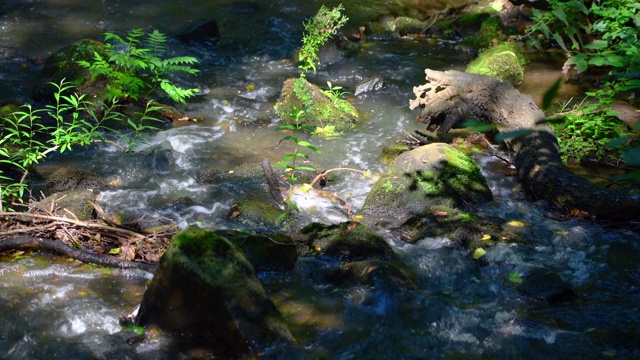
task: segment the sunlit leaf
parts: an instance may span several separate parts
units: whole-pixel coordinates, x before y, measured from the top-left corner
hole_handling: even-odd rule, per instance
[[[121,248],[119,247],[115,248],[113,248],[109,250],[109,254],[116,255],[120,254],[121,252]]]
[[[476,260],[481,258],[487,254],[487,251],[484,249],[480,247],[478,249],[477,247],[473,254],[473,259],[477,259]]]
[[[519,284],[523,282],[523,280],[519,272],[513,272],[508,275],[509,282],[510,281],[514,283]]]
[[[518,220],[512,220],[508,222],[505,225],[512,227],[524,227],[525,225],[526,224],[522,221]]]

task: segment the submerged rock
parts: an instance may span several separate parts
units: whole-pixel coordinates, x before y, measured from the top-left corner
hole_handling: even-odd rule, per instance
[[[446,144],[440,143],[434,143],[417,148],[399,155],[375,184],[366,199],[363,209],[366,213],[397,218],[405,218],[412,215],[427,212],[436,207],[443,206],[454,208],[472,202],[490,201],[493,197],[485,179],[476,165],[472,158]]]
[[[340,287],[365,285],[381,287],[387,290],[405,289],[406,290],[415,290],[417,287],[409,278],[403,268],[392,261],[373,259],[369,260],[342,263],[337,269],[327,275],[326,280],[329,280],[333,284]]]
[[[160,268],[144,295],[136,321],[141,326],[156,325],[179,336],[181,340],[195,347],[209,347],[221,358],[239,358],[255,351],[260,351],[275,344],[288,344],[295,342],[278,310],[266,294],[261,284],[255,276],[253,268],[240,249],[226,238],[212,231],[191,226],[175,235],[171,244],[161,259]]]
[[[517,288],[520,293],[533,299],[547,302],[552,304],[567,300],[571,300],[575,297],[575,293],[569,284],[561,278],[558,274],[551,270],[542,268],[535,268],[528,272],[523,278],[523,282]]]
[[[217,22],[214,20],[210,20],[198,24],[182,33],[183,34],[178,35],[178,39],[186,43],[205,43],[214,44],[218,42],[220,38],[220,33]]]

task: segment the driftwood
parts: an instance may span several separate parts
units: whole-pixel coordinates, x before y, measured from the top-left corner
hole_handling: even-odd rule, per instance
[[[627,190],[616,190],[599,187],[568,169],[562,164],[556,137],[552,129],[543,123],[546,117],[529,96],[521,93],[510,85],[488,76],[455,71],[436,71],[428,69],[425,72],[428,83],[414,88],[415,99],[410,100],[411,109],[422,107],[422,113],[418,116],[418,120],[426,123],[429,128],[436,127],[438,135],[443,135],[459,122],[469,120],[481,121],[495,125],[499,132],[518,134],[509,140],[508,144],[515,153],[514,164],[518,170],[519,179],[533,198],[547,200],[550,205],[567,213],[578,210],[602,220],[623,221],[636,220],[640,218],[640,194]]]

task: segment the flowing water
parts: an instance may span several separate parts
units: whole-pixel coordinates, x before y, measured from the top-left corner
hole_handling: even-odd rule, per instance
[[[532,224],[527,244],[502,244],[490,249],[481,264],[445,239],[425,239],[411,246],[388,234],[382,233],[415,274],[420,290],[394,292],[365,287],[335,289],[314,274],[333,263],[320,259],[300,259],[294,272],[259,275],[310,358],[357,359],[480,358],[572,359],[640,357],[639,264],[638,234],[627,231],[607,229],[584,219],[561,222],[546,219],[544,206],[525,200],[521,190],[496,158],[478,157],[496,201],[478,210],[483,215]],[[220,24],[221,40],[217,47],[187,46],[173,39],[170,43],[172,53],[199,57],[201,75],[177,80],[204,91],[182,111],[198,120],[148,134],[147,142],[130,155],[111,145],[100,144],[62,156],[54,156],[41,167],[43,174],[61,163],[94,170],[116,186],[100,195],[106,210],[151,218],[168,218],[184,226],[192,223],[216,227],[239,226],[226,219],[231,204],[243,199],[268,196],[263,186],[247,182],[201,184],[197,171],[214,169],[227,172],[239,164],[260,162],[266,155],[274,162],[291,149],[278,143],[283,134],[274,131],[278,119],[272,108],[284,80],[299,73],[288,58],[301,41],[301,20],[317,11],[320,2],[282,0],[258,2],[258,11],[245,4],[214,1],[126,1],[28,0],[4,2],[0,7],[0,95],[27,101],[42,60],[51,52],[83,36],[99,39],[104,31],[122,32],[135,27],[153,27],[174,35],[211,15]],[[0,313],[3,320],[0,332],[0,358],[100,359],[127,358],[153,359],[188,358],[159,333],[137,346],[125,343],[133,334],[120,328],[116,320],[139,303],[149,274],[89,267],[50,257],[12,256],[0,261]],[[451,43],[406,40],[389,42],[368,41],[359,55],[322,68],[310,78],[316,85],[329,81],[352,92],[357,83],[374,75],[384,78],[385,86],[378,91],[350,98],[367,120],[358,130],[330,140],[312,139],[324,152],[311,158],[318,168],[350,167],[379,173],[385,168],[380,162],[381,148],[421,127],[408,107],[412,87],[424,82],[424,69],[461,68],[470,58]],[[578,294],[576,301],[550,305],[519,296],[513,276],[537,267],[547,267],[557,272]],[[374,180],[347,171],[326,189],[341,196],[357,214]],[[298,226],[312,221],[333,222],[348,220],[345,213],[311,194],[298,193],[294,198],[302,210]],[[391,14],[420,2],[344,1],[350,16],[361,19],[366,8],[388,4]],[[172,160],[167,163],[148,161],[147,153],[160,148],[173,150]],[[195,202],[190,206],[171,206],[186,196]],[[287,353],[275,348],[268,357],[288,358]],[[525,87],[535,96],[544,86]]]

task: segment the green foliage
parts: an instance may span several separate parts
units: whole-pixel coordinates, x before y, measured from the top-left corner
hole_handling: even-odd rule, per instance
[[[587,97],[561,122],[554,125],[559,141],[563,159],[580,162],[582,159],[601,160],[606,156],[619,156],[626,151],[633,155],[634,150],[626,150],[636,136],[621,122],[615,118],[616,114],[610,106],[622,92],[640,90],[640,49],[637,44],[640,33],[640,3],[634,0],[592,1],[588,8],[582,1],[574,0],[569,1],[549,0],[551,10],[546,12],[533,9],[533,26],[527,31],[528,43],[540,49],[553,42],[568,55],[563,71],[573,68],[580,74],[592,67],[605,67],[611,70],[599,89],[586,93]],[[557,86],[545,98],[545,105],[549,104],[550,98],[557,90]]]
[[[305,140],[302,140],[292,135],[285,135],[279,142],[287,141],[294,144],[294,149],[292,153],[284,154],[281,162],[276,163],[276,166],[285,167],[289,175],[289,180],[294,183],[297,179],[295,171],[305,170],[308,171],[315,171],[315,168],[308,166],[303,166],[297,165],[297,159],[308,159],[308,155],[300,151],[303,147],[319,155],[323,153],[313,144]],[[304,116],[307,116],[305,110],[299,110],[295,115],[295,124],[289,124],[280,126],[275,129],[278,131],[304,131],[311,132],[314,130],[311,126],[302,125],[301,121]]]
[[[298,67],[303,70],[303,74],[311,70],[316,73],[316,64],[318,60],[318,50],[326,41],[336,34],[338,29],[344,25],[349,19],[341,13],[344,9],[341,4],[329,11],[323,4],[316,15],[305,23],[304,26],[306,33],[303,38],[303,45],[298,54],[298,58],[301,63]]]
[[[107,87],[107,95],[109,99],[131,98],[136,100],[143,96],[147,96],[160,88],[174,101],[180,103],[186,103],[186,99],[195,95],[198,89],[185,89],[176,85],[165,76],[168,74],[181,72],[192,75],[198,74],[198,70],[191,67],[199,61],[195,58],[190,56],[163,58],[166,52],[167,37],[157,30],[147,34],[141,29],[136,29],[129,32],[124,38],[116,34],[107,32],[105,36],[107,59],[95,51],[93,62],[77,61],[80,65],[90,70],[92,77],[104,77],[109,80]]]
[[[50,83],[56,88],[54,93],[55,103],[38,109],[28,104],[0,119],[0,210],[7,203],[21,199],[28,188],[26,181],[26,175],[31,167],[46,158],[47,154],[57,151],[61,152],[70,151],[77,146],[85,146],[96,140],[105,140],[103,132],[115,132],[105,125],[110,122],[126,120],[134,132],[130,138],[120,137],[128,142],[128,151],[141,140],[141,131],[154,128],[150,123],[160,121],[151,114],[161,108],[150,101],[143,112],[138,114],[137,122],[129,118],[119,111],[117,100],[107,103],[102,102],[94,103],[88,100],[85,95],[69,94],[74,88],[64,80],[60,83]]]

